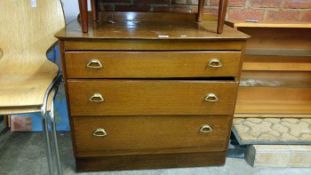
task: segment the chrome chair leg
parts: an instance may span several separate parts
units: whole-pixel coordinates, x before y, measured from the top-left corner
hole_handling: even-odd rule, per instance
[[[46,148],[46,153],[47,157],[48,165],[49,174],[52,175],[53,175],[53,166],[54,168],[52,157],[52,152],[50,136],[49,129],[49,122],[46,115],[44,116],[42,116],[42,124],[44,136],[46,144],[45,146]]]
[[[58,175],[62,175],[63,173],[63,171],[60,156],[58,144],[56,128],[56,124],[54,114],[54,102],[53,100],[52,105],[50,115],[49,114],[51,125],[51,135],[54,154],[54,159],[56,167],[57,173]]]
[[[50,175],[57,173],[58,175],[62,175],[63,173],[61,164],[59,151],[58,146],[56,131],[56,125],[54,115],[54,101],[57,93],[58,87],[61,81],[61,75],[59,74],[53,81],[50,86],[49,86],[44,98],[44,102],[41,108],[42,119],[43,123],[43,129],[46,141],[47,156],[49,168],[49,171]],[[47,109],[48,107],[48,99],[50,95],[53,92],[55,92],[53,98],[52,103],[51,110],[49,113]],[[55,172],[55,168],[56,166],[56,170]],[[51,129],[51,134],[50,132]]]

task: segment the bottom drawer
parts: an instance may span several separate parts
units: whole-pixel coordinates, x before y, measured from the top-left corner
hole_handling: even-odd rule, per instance
[[[127,116],[83,117],[79,117],[73,116],[72,118],[74,141],[77,157],[107,156],[122,155],[154,154],[169,153],[211,152],[212,151],[225,151],[227,147],[228,138],[231,127],[232,116],[135,116],[131,117]]]

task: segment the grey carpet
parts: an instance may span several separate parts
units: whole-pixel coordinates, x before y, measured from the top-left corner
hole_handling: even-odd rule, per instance
[[[236,149],[230,149],[225,166],[215,167],[186,168],[170,169],[144,170],[121,171],[81,173],[75,173],[74,161],[72,153],[71,139],[69,133],[59,134],[59,139],[61,150],[62,160],[64,168],[64,175],[71,175],[75,174],[84,175],[311,175],[311,169],[303,168],[253,168],[246,163],[244,159],[241,158],[243,153],[242,148]],[[46,175],[47,174],[47,161],[46,163],[44,144],[42,135],[38,133],[9,133],[0,136],[0,175]]]

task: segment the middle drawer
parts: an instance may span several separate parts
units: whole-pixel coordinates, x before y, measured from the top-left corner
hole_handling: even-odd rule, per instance
[[[165,77],[163,78],[176,77],[234,77],[239,75],[240,59],[241,52],[237,51],[199,51],[195,52],[187,51],[174,51],[169,52],[165,51],[151,52],[125,52],[127,51],[113,52],[108,51],[102,52],[82,52],[77,51],[73,52],[65,52],[66,72],[68,78],[158,78]]]
[[[92,115],[96,116],[101,115],[188,115],[205,115],[209,114],[218,115],[232,115],[234,111],[234,108],[238,83],[233,81],[199,81],[189,80],[185,81],[179,80],[68,80],[67,83],[70,108],[71,115],[75,116]]]

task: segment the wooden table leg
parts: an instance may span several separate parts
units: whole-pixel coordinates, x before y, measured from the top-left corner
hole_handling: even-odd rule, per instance
[[[197,16],[196,21],[199,22],[203,19],[202,18],[204,11],[205,0],[199,0],[198,5],[198,12]]]
[[[81,23],[82,31],[85,33],[89,32],[88,31],[88,9],[87,0],[79,0],[79,4],[80,14]]]
[[[223,30],[225,18],[227,10],[228,2],[228,0],[220,0],[219,5],[218,18],[217,33],[219,34],[223,33]]]
[[[92,15],[93,20],[96,21],[98,20],[98,16],[97,12],[98,8],[98,0],[91,0]]]

